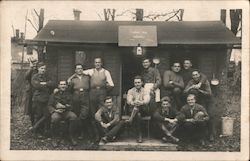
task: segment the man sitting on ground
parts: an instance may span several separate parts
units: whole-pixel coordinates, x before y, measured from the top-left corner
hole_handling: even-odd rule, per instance
[[[209,119],[209,117],[205,108],[202,106],[196,103],[196,98],[194,94],[189,94],[187,97],[187,104],[185,105],[181,108],[179,117],[181,118],[182,116],[182,120],[184,120],[180,127],[180,135],[182,135],[182,137],[188,137],[192,136],[194,139],[198,139],[200,141],[201,145],[204,145],[205,144],[204,140],[207,126],[207,122]]]
[[[55,138],[58,132],[58,130],[59,124],[61,120],[65,120],[69,121],[69,133],[71,144],[75,146],[77,143],[74,137],[74,135],[76,128],[76,122],[77,118],[76,114],[71,111],[72,107],[72,95],[65,89],[67,89],[67,85],[66,81],[60,81],[58,86],[59,90],[58,92],[52,94],[50,97],[48,104],[49,111],[51,114],[51,128],[53,137]],[[52,145],[55,147],[58,144],[56,143]]]
[[[106,97],[104,101],[104,105],[97,111],[95,115],[95,119],[97,120],[101,133],[104,133],[104,137],[101,138],[101,141],[99,145],[105,144],[106,143],[115,139],[118,133],[122,127],[124,123],[123,121],[120,121],[119,116],[118,106],[114,106],[113,102],[112,97]]]
[[[179,117],[178,112],[175,108],[172,107],[170,98],[167,96],[166,96],[161,99],[161,107],[156,109],[153,116],[156,121],[156,123],[160,129],[163,134],[162,141],[167,143],[168,139],[176,143],[180,140],[172,135],[176,129],[181,118]]]

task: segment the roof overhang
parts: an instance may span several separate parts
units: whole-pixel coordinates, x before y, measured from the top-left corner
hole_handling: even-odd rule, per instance
[[[36,36],[31,42],[61,43],[73,43],[96,44],[118,44],[118,30],[119,26],[156,26],[157,30],[157,41],[159,45],[172,45],[176,44],[181,45],[181,44],[186,45],[240,45],[242,41],[234,35],[222,22],[218,21],[186,21],[176,22],[154,21],[86,21],[64,20],[50,20],[40,32]]]

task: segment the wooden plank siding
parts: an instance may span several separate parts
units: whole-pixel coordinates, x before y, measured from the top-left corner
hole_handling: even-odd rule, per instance
[[[59,49],[58,52],[58,80],[66,80],[73,74],[74,70],[73,71],[74,67],[74,55],[72,51],[73,50],[71,50],[67,48],[62,48],[64,49]]]

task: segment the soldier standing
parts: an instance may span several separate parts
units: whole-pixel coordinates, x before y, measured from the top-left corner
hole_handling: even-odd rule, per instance
[[[35,127],[35,132],[39,134],[41,134],[41,124],[43,124],[45,128],[50,125],[49,124],[48,119],[49,113],[47,105],[48,102],[51,89],[54,87],[54,83],[52,81],[48,76],[46,72],[46,65],[42,62],[41,62],[37,64],[38,73],[33,76],[31,82],[34,89],[34,91],[32,99],[33,102],[32,103],[33,108],[32,109],[34,112],[34,123],[37,124],[40,122],[38,127],[38,124],[36,129]],[[40,135],[37,136],[41,137]],[[42,120],[44,121],[39,121]]]

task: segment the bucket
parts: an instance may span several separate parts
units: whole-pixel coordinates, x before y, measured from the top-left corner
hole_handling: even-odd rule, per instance
[[[233,128],[234,122],[234,118],[230,117],[222,117],[222,135],[228,136],[232,136],[233,134]]]

